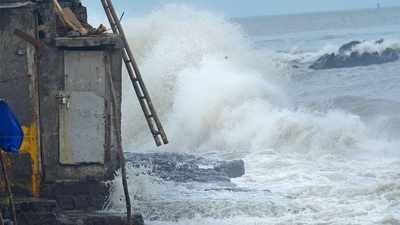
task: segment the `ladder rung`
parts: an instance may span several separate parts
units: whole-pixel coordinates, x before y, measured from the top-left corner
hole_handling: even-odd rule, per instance
[[[146,118],[153,118],[154,117],[151,113],[150,115],[146,115]]]
[[[161,135],[161,133],[157,131],[158,132],[154,132],[153,135],[154,136],[156,137],[157,136]]]

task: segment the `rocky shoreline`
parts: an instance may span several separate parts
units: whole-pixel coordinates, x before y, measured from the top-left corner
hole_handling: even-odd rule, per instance
[[[373,49],[366,51],[360,51],[356,49],[367,42],[363,41],[352,41],[341,46],[336,53],[331,53],[325,54],[319,58],[313,63],[308,67],[311,69],[318,70],[340,68],[349,68],[353,67],[374,65],[387,63],[392,62],[399,60],[400,56],[400,49],[393,47],[385,46],[384,43],[385,43],[383,39],[375,41],[372,45]]]
[[[169,153],[125,153],[128,164],[133,167],[143,167],[148,169],[149,176],[150,175],[158,177],[164,180],[184,183],[191,182],[200,182],[204,183],[215,182],[230,182],[231,178],[235,178],[243,176],[245,173],[245,166],[243,160],[224,161],[218,160],[214,160],[187,154]]]

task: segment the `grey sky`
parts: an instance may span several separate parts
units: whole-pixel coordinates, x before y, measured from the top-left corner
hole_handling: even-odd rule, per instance
[[[240,17],[266,15],[277,14],[288,14],[308,12],[337,10],[363,8],[375,8],[378,0],[113,0],[114,4],[118,7],[119,11],[125,11],[126,15],[131,16],[139,16],[146,14],[159,7],[165,4],[172,3],[184,4],[196,8],[210,10],[229,17]],[[82,0],[89,8],[89,13],[93,16],[96,14],[101,15],[103,14],[100,2],[99,0]],[[379,0],[382,7],[400,6],[400,0]]]

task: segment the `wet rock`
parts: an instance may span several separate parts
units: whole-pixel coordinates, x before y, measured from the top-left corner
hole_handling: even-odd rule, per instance
[[[244,161],[242,160],[233,160],[235,161],[223,162],[222,162],[218,165],[214,167],[215,170],[220,172],[224,172],[226,174],[231,178],[235,178],[243,176],[245,173]]]
[[[357,46],[364,42],[356,41],[351,42],[347,43],[340,47],[338,53],[332,53],[323,55],[310,66],[311,69],[320,70],[324,69],[343,68],[347,68],[361,66],[366,66],[370,65],[387,63],[396,61],[399,59],[400,49],[388,48],[385,49],[381,52],[376,51],[374,52],[365,52],[361,53],[352,49]],[[385,41],[379,40],[375,42],[376,45],[380,45]]]
[[[207,188],[203,191],[221,191],[238,192],[251,192],[254,190],[243,188],[232,187],[228,187],[226,188]]]
[[[205,183],[210,182],[230,182],[230,178],[234,178],[242,176],[245,172],[244,163],[242,160],[226,161],[213,160],[186,154],[168,153],[152,153],[148,154],[138,153],[126,153],[126,159],[130,166],[137,167],[143,167],[148,168],[150,174],[161,178],[167,180],[184,183],[189,182],[201,182]]]
[[[352,51],[353,47],[354,47],[358,45],[362,43],[359,41],[352,41],[343,45],[339,48],[339,54],[344,54],[349,51]]]
[[[290,66],[292,66],[292,68],[296,69],[300,68],[300,66],[295,64]]]

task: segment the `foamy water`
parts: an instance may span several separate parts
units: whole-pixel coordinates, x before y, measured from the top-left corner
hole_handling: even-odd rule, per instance
[[[222,184],[201,184],[197,183],[181,184],[167,182],[145,175],[144,169],[129,169],[129,182],[136,209],[144,214],[149,224],[327,224],[400,224],[400,156],[399,151],[400,121],[397,117],[400,107],[396,97],[400,97],[399,88],[400,80],[395,73],[400,66],[395,63],[387,66],[317,72],[302,68],[295,70],[288,65],[289,61],[305,59],[303,54],[310,55],[338,46],[335,42],[326,41],[317,48],[306,46],[282,52],[267,46],[254,47],[256,38],[247,36],[239,25],[228,21],[222,17],[172,4],[145,17],[129,21],[128,33],[147,85],[167,131],[171,144],[159,149],[155,148],[126,75],[124,82],[123,122],[125,150],[135,152],[169,151],[196,154],[223,159],[245,159],[246,175],[232,181],[246,192],[205,191]],[[117,177],[109,204],[109,210],[124,210],[122,191]],[[361,47],[366,51],[371,48],[366,44]],[[389,111],[382,107],[391,107]]]

